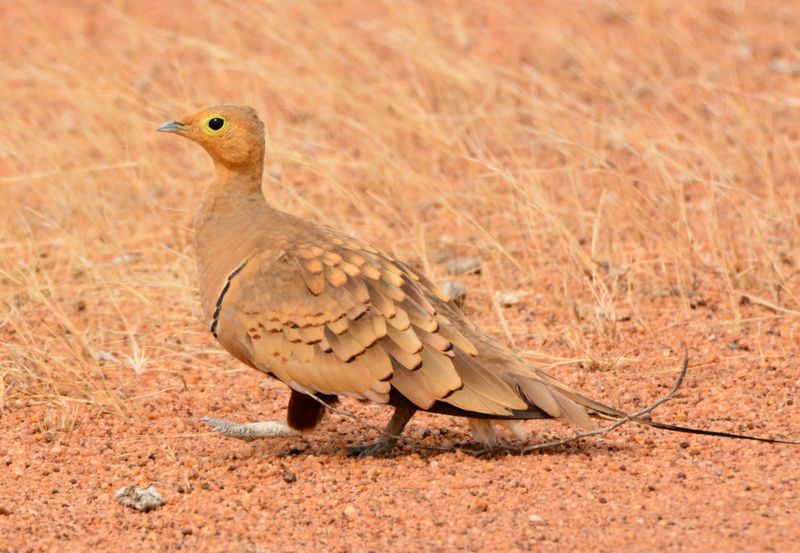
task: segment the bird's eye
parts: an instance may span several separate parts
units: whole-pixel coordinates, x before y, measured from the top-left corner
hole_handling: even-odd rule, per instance
[[[207,121],[207,125],[208,129],[215,132],[220,131],[224,127],[226,122],[224,118],[218,117],[213,117]]]

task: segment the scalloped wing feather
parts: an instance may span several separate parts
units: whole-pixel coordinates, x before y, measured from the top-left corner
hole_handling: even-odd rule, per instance
[[[299,391],[346,395],[386,403],[392,387],[421,409],[429,409],[438,401],[475,413],[508,418],[535,405],[552,416],[563,417],[584,427],[590,424],[586,410],[577,400],[580,395],[543,372],[530,367],[475,328],[435,284],[403,263],[354,240],[317,227],[278,249],[269,249],[248,259],[228,281],[225,297],[220,306],[218,337],[223,346],[244,362],[273,375]]]

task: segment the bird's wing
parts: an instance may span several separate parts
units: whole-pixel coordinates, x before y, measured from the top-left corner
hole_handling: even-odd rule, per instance
[[[478,349],[441,311],[452,313],[446,295],[432,282],[395,259],[354,240],[337,235],[293,243],[282,250],[259,253],[246,260],[229,280],[220,298],[215,323],[219,341],[238,358],[301,391],[348,395],[388,403],[391,386],[421,409],[429,409],[436,401],[445,401],[471,412],[502,415],[530,407],[508,383],[478,362]]]

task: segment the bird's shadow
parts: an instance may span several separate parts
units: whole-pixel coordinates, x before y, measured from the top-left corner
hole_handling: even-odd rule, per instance
[[[536,444],[547,444],[552,439],[544,439],[538,442],[509,442],[493,447],[488,447],[480,443],[466,439],[457,439],[450,443],[428,444],[410,440],[395,447],[389,454],[378,456],[359,456],[349,454],[348,448],[358,444],[329,438],[315,440],[303,439],[303,443],[290,445],[284,444],[277,447],[273,443],[264,448],[263,455],[284,458],[312,456],[323,457],[341,457],[357,461],[369,459],[401,459],[416,455],[422,458],[430,459],[448,455],[461,455],[478,459],[493,460],[518,456],[550,455],[565,456],[584,455],[596,457],[638,448],[638,444],[622,443],[588,438],[563,444],[541,447]]]

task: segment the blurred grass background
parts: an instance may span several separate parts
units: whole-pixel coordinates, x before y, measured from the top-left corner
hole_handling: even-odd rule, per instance
[[[543,362],[581,361],[595,368],[618,368],[621,359],[676,357],[684,340],[713,350],[745,342],[756,367],[794,363],[800,307],[798,176],[800,9],[788,2],[704,1],[375,2],[187,1],[40,2],[21,0],[4,13],[0,84],[3,131],[0,135],[0,409],[46,401],[62,407],[47,424],[68,429],[84,404],[124,416],[133,398],[158,392],[161,380],[144,387],[145,377],[167,373],[189,380],[194,369],[236,366],[217,349],[199,318],[190,227],[193,209],[213,166],[199,147],[155,134],[157,124],[214,103],[244,103],[259,110],[268,127],[265,193],[279,207],[352,233],[402,257],[441,280],[448,277],[441,261],[464,254],[482,259],[483,273],[467,278],[469,311],[481,325]],[[530,291],[516,307],[504,308],[495,301],[495,291]]]

